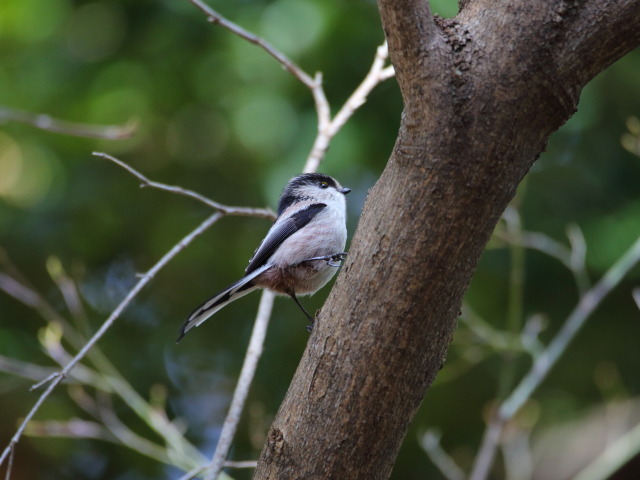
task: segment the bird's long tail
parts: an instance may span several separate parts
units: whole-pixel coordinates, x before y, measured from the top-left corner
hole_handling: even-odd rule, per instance
[[[184,337],[189,330],[200,325],[211,316],[230,303],[258,288],[260,288],[253,283],[253,279],[265,270],[269,266],[263,266],[220,292],[205,302],[192,312],[181,327],[177,343]]]

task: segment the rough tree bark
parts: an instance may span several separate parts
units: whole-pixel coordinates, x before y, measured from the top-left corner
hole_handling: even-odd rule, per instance
[[[432,16],[427,0],[377,0],[405,106],[395,147],[382,176],[370,192],[345,265],[322,311],[292,383],[269,432],[254,479],[387,479],[409,424],[444,360],[464,293],[493,228],[523,177],[543,150],[549,136],[575,112],[581,90],[590,79],[640,43],[640,0],[462,0],[460,14],[451,20]]]

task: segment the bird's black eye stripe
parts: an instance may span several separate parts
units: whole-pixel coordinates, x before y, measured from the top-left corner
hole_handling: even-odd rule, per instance
[[[331,177],[327,175],[316,173],[305,173],[307,174],[302,174],[290,180],[281,195],[278,206],[278,215],[282,214],[287,208],[296,202],[308,200],[311,198],[300,194],[299,188],[306,186],[314,186],[322,189],[326,189],[330,187],[337,188],[336,181]]]

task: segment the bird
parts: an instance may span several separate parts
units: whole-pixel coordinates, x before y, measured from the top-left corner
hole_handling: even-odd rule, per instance
[[[259,288],[265,288],[281,295],[287,295],[292,298],[310,322],[307,328],[311,332],[314,319],[304,308],[296,297],[315,293],[331,279],[346,256],[345,248],[347,235],[346,222],[346,196],[352,189],[341,186],[339,182],[330,176],[319,173],[303,173],[292,178],[285,187],[279,199],[276,220],[252,256],[242,278],[216,294],[193,311],[181,326],[177,343],[193,328],[198,326],[229,303]]]

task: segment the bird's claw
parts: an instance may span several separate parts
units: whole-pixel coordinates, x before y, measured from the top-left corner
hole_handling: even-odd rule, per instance
[[[342,263],[335,263],[337,262],[341,262],[345,260],[348,253],[344,252],[339,252],[341,253],[334,254],[327,263],[330,266],[336,267],[340,267]]]
[[[327,265],[334,267],[340,267],[342,263],[337,263],[344,261],[347,255],[346,251],[335,254],[316,257],[310,258],[303,261],[323,260],[327,261]]]

